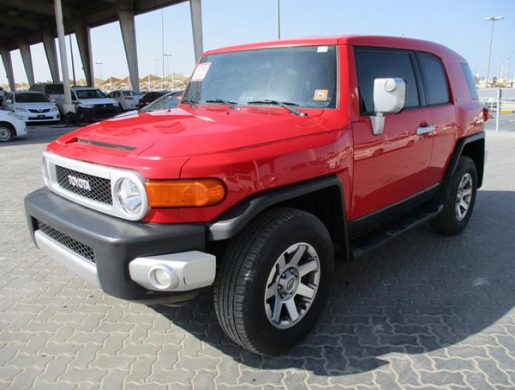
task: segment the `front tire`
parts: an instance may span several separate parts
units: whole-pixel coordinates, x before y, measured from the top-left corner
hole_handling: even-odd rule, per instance
[[[0,126],[0,142],[7,142],[12,140],[16,134],[14,128],[10,125],[6,123],[1,123]]]
[[[331,238],[324,224],[313,215],[303,211],[285,208],[270,209],[259,217],[231,242],[224,256],[215,290],[215,310],[219,321],[223,329],[230,338],[240,345],[254,352],[262,354],[275,355],[285,351],[295,345],[306,336],[316,322],[322,311],[330,288],[333,271],[333,250]]]
[[[455,172],[448,182],[445,186],[443,192],[443,211],[434,219],[430,223],[430,228],[437,233],[447,235],[455,235],[460,233],[467,225],[470,219],[475,203],[477,191],[477,169],[473,160],[466,156],[462,156],[459,161]]]

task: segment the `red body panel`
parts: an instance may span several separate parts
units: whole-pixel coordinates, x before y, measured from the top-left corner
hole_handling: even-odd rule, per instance
[[[310,115],[303,117],[295,115],[282,108],[255,106],[235,110],[219,105],[199,105],[197,109],[183,103],[178,109],[109,120],[66,135],[49,145],[48,150],[63,156],[98,164],[136,170],[147,179],[219,178],[225,182],[229,193],[221,204],[210,207],[175,209],[154,209],[146,216],[145,221],[160,223],[209,222],[245,198],[272,189],[332,174],[339,175],[344,188],[347,219],[359,218],[416,194],[441,181],[458,138],[482,130],[483,124],[480,103],[470,101],[464,77],[459,67],[465,60],[447,48],[433,43],[402,38],[349,36],[341,37],[299,39],[247,45],[209,51],[208,55],[230,51],[301,45],[338,45],[338,105],[336,109],[302,109]],[[360,116],[358,87],[353,50],[353,45],[398,48],[431,52],[443,60],[450,83],[452,102],[443,106],[414,109],[386,116],[385,133],[379,136],[373,135],[369,116]],[[77,138],[132,147],[134,151],[123,151],[77,142]],[[416,129],[425,122],[433,123],[437,130],[431,135],[417,135]]]

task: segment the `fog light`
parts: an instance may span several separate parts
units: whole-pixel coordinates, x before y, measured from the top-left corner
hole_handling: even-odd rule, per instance
[[[179,285],[179,280],[177,275],[174,271],[163,266],[156,266],[151,269],[149,273],[150,283],[151,281],[152,285],[158,289],[163,290],[175,289]]]

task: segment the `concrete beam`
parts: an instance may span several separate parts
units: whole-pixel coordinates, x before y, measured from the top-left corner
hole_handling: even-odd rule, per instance
[[[2,47],[1,49],[0,47],[0,53],[2,57],[4,68],[6,72],[6,76],[8,80],[9,86],[11,91],[15,91],[16,90],[15,86],[15,82],[13,69],[10,51],[6,48]]]
[[[27,42],[19,41],[18,44],[25,70],[29,86],[33,85],[35,82],[33,64],[31,55],[30,46]]]
[[[192,24],[195,58],[197,63],[203,52],[203,42],[202,23],[201,0],[190,0],[190,9]]]
[[[63,78],[64,99],[63,108],[63,113],[75,112],[75,107],[72,103],[68,69],[68,63],[66,51],[66,47],[64,29],[63,16],[62,5],[61,0],[54,0],[54,4],[56,24],[57,32],[58,36],[59,48]]]
[[[52,31],[47,29],[48,30],[44,30],[42,34],[44,47],[52,79],[54,83],[60,82],[60,79],[58,65],[57,54],[54,35]]]
[[[2,5],[35,13],[50,16],[55,16],[55,11],[54,7],[51,3],[39,1],[29,0],[2,0]],[[63,17],[71,17],[69,9],[65,8],[63,11]]]
[[[84,18],[75,19],[75,32],[78,46],[80,53],[83,68],[87,84],[90,86],[94,86],[94,78],[93,63],[91,45],[91,39],[90,28]]]
[[[124,45],[129,71],[129,75],[133,89],[139,91],[139,75],[137,51],[135,26],[133,5],[131,0],[117,0],[117,8]]]
[[[38,21],[34,20],[27,19],[22,17],[5,15],[6,14],[0,14],[0,25],[4,25],[23,28],[33,30],[40,30],[40,25]]]

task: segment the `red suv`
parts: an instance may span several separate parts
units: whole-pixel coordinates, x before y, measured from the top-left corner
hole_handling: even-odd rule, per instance
[[[448,235],[460,233],[468,223],[483,176],[485,118],[466,59],[439,44],[410,39],[367,36],[346,36],[259,43],[206,52],[194,71],[179,108],[108,120],[65,135],[47,146],[42,163],[46,187],[26,196],[25,203],[30,230],[39,249],[114,297],[135,301],[154,303],[186,300],[207,286],[214,286],[214,305],[222,328],[235,342],[257,353],[276,354],[294,345],[309,332],[322,311],[331,285],[335,245],[343,249],[343,260],[355,259],[411,228],[426,222],[436,232]]]

